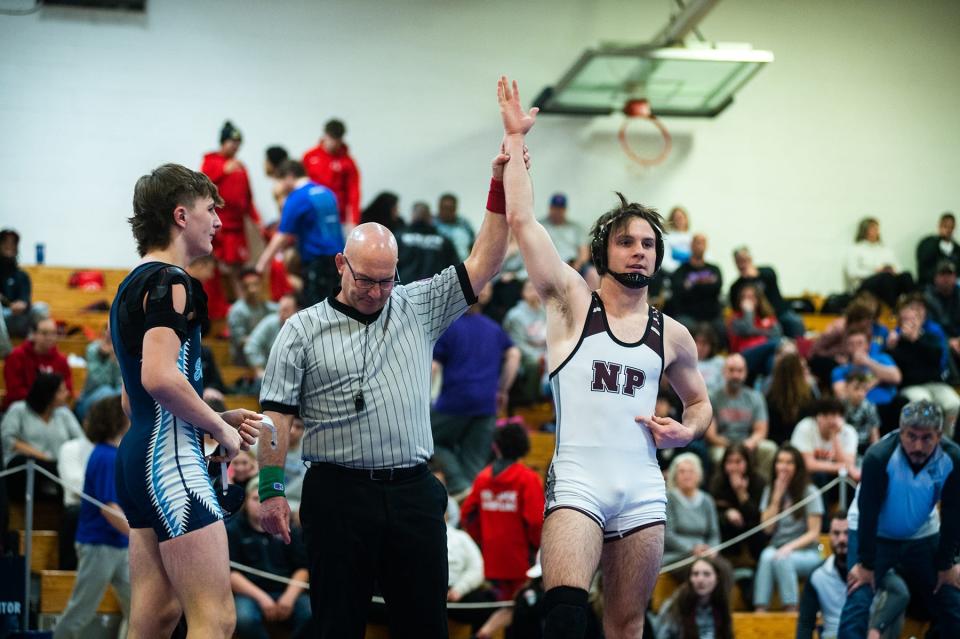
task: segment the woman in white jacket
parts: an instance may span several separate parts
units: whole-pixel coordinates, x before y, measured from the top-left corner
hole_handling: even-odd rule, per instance
[[[864,289],[871,292],[891,308],[895,308],[898,297],[914,288],[913,278],[909,273],[903,272],[892,250],[881,242],[879,221],[875,218],[867,217],[860,221],[854,245],[848,250],[844,271],[848,293],[856,293]]]

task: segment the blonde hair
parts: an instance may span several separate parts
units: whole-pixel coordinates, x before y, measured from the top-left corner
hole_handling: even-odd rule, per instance
[[[672,489],[676,489],[676,476],[678,467],[682,463],[689,462],[693,467],[702,482],[704,474],[702,463],[700,459],[696,454],[687,452],[678,455],[672,460],[668,469],[667,484],[668,488]]]

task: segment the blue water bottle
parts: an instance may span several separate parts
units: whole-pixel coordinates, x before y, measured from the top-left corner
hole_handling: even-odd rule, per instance
[[[45,244],[37,242],[35,246],[36,254],[36,265],[43,265],[45,262]]]

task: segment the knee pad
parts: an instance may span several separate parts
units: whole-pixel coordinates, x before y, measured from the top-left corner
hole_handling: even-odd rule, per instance
[[[544,639],[581,639],[585,636],[587,620],[588,592],[584,589],[566,586],[557,586],[545,592],[542,605],[543,609],[544,626],[543,635]]]

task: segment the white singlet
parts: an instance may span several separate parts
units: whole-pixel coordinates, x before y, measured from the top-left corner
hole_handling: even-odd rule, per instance
[[[570,355],[550,376],[556,412],[556,447],[546,482],[546,515],[560,508],[571,508],[591,517],[603,529],[605,540],[618,539],[637,530],[665,520],[666,497],[664,481],[656,456],[656,447],[649,429],[635,420],[636,416],[653,416],[663,367],[663,315],[651,305],[646,331],[640,341],[630,344],[619,341],[610,330],[602,300],[594,293],[579,342]]]

